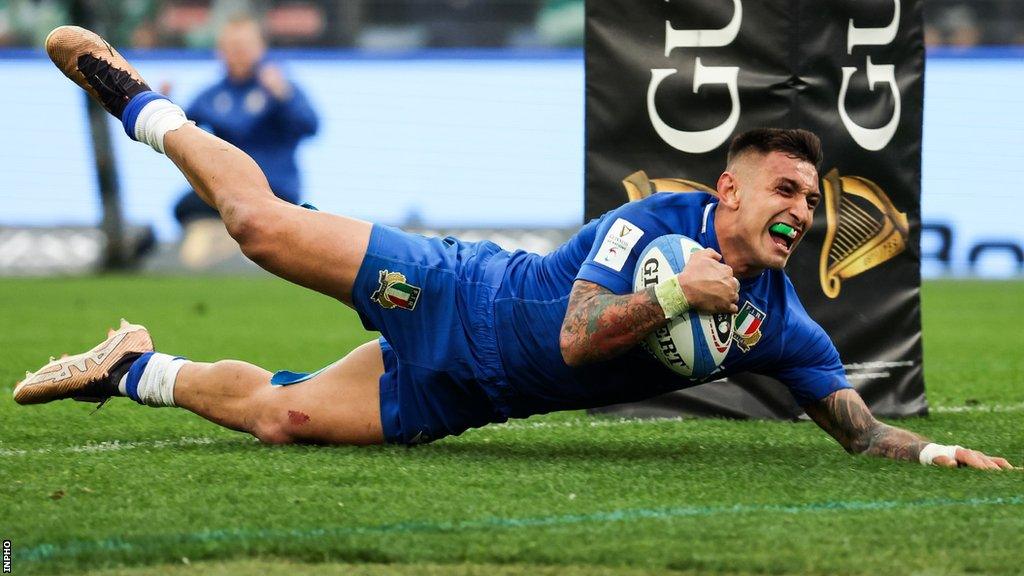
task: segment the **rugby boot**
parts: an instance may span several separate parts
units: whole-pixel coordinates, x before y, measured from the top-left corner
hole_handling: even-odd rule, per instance
[[[17,384],[13,392],[15,401],[20,404],[34,404],[69,398],[85,401],[104,401],[116,394],[117,383],[108,381],[109,372],[125,360],[153,350],[153,343],[148,331],[144,326],[131,324],[122,318],[119,329],[109,331],[107,339],[89,351],[81,354],[54,359],[35,372],[26,374],[26,378]]]
[[[129,101],[135,96],[150,89],[141,76],[111,45],[94,32],[75,26],[61,26],[50,32],[45,41],[46,52],[57,67],[70,79],[83,89],[108,112],[120,119]]]

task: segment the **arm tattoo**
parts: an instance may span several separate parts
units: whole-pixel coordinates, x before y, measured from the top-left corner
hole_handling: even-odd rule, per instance
[[[806,412],[817,424],[831,435],[850,453],[860,453],[902,460],[917,461],[920,451],[929,442],[925,438],[912,432],[877,421],[858,394],[853,389],[844,389],[833,393],[819,402],[805,407]]]
[[[662,309],[655,296],[653,287],[637,293],[622,295],[617,295],[594,283],[581,280],[575,282],[569,299],[567,312],[561,330],[560,343],[563,356],[571,366],[608,359],[623,353],[636,345],[643,337],[667,323]]]

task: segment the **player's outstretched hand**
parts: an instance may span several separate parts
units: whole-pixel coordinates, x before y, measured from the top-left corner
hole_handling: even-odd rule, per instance
[[[678,275],[678,280],[691,309],[707,313],[736,313],[739,296],[739,281],[734,277],[732,268],[721,262],[722,256],[713,249],[707,248],[693,253],[682,272]]]
[[[959,447],[956,451],[956,456],[955,460],[946,456],[936,456],[932,463],[936,465],[948,467],[968,467],[977,469],[994,470],[1015,469],[1005,458],[989,456],[979,451]]]

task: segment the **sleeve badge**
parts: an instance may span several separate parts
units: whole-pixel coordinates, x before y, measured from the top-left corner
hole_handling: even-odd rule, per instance
[[[422,288],[408,284],[406,277],[401,272],[390,272],[386,270],[379,270],[379,285],[377,290],[371,295],[371,299],[385,309],[399,308],[411,311],[416,307]]]

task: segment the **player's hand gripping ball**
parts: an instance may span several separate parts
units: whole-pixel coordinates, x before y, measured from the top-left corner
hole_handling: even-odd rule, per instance
[[[647,336],[641,345],[676,374],[695,379],[702,379],[713,373],[726,357],[732,343],[733,327],[733,313],[707,314],[691,310],[670,320],[667,325]],[[683,235],[674,234],[660,237],[651,242],[639,257],[634,277],[634,289],[638,291],[648,288],[681,273],[693,253],[704,249],[697,242]]]

